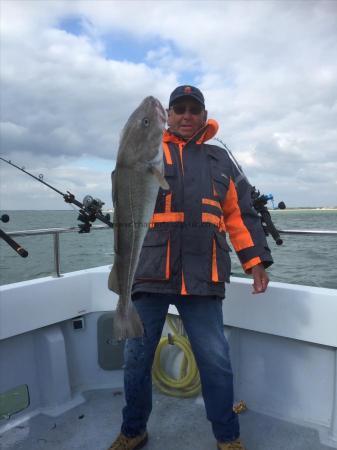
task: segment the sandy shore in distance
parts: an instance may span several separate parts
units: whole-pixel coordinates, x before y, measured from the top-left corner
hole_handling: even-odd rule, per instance
[[[318,207],[316,208],[287,208],[283,210],[279,209],[269,209],[268,207],[269,210],[274,212],[279,211],[294,211],[298,212],[303,211],[337,211],[337,208],[322,207]]]

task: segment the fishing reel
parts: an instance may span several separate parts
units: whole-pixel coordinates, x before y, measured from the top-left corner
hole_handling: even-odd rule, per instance
[[[286,204],[282,201],[278,203],[278,208],[275,208],[273,200],[274,200],[274,198],[272,194],[260,194],[260,191],[256,190],[255,186],[252,189],[252,196],[253,204],[254,208],[258,211],[266,205],[269,200],[272,202],[273,208],[274,209],[286,209]]]
[[[272,221],[270,214],[266,206],[267,202],[271,200],[273,205],[273,209],[277,209],[274,206],[272,193],[267,195],[261,194],[253,185],[251,194],[253,206],[259,215],[261,220],[262,226],[264,230],[266,236],[271,235],[275,241],[277,245],[282,245],[283,241],[280,237],[279,233]],[[278,203],[278,209],[282,209],[280,210],[286,209],[286,204],[282,201]]]
[[[83,223],[78,225],[80,229],[79,233],[90,233],[91,222],[95,221],[98,215],[102,216],[108,221],[110,221],[110,216],[111,215],[107,214],[103,216],[102,211],[102,207],[105,203],[98,198],[94,198],[90,195],[86,195],[83,200],[82,204],[84,208],[80,209],[80,213],[77,219]]]
[[[101,212],[102,207],[105,203],[101,201],[101,200],[97,198],[95,199],[91,196],[90,195],[86,195],[83,200],[83,202],[82,202],[86,210],[87,210],[93,213]]]

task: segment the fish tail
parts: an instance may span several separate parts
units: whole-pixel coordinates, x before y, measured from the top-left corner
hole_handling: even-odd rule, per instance
[[[114,332],[116,339],[121,340],[128,338],[140,337],[144,335],[144,330],[142,322],[132,302],[130,302],[127,311],[122,311],[118,306],[115,312],[114,319]]]

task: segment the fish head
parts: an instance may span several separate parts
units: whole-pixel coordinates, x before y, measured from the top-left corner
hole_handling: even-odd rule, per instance
[[[162,136],[166,121],[166,112],[159,100],[151,96],[147,96],[141,103],[136,110],[132,113],[123,129],[121,137],[118,158],[118,163],[128,166],[135,164],[138,161],[149,161],[153,160],[161,149],[161,144]]]

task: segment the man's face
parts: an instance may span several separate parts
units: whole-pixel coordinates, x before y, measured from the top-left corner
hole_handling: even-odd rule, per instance
[[[191,138],[205,123],[207,119],[207,111],[205,111],[200,103],[194,100],[190,99],[181,99],[173,104],[168,111],[168,124],[170,131],[179,135],[185,139]]]

